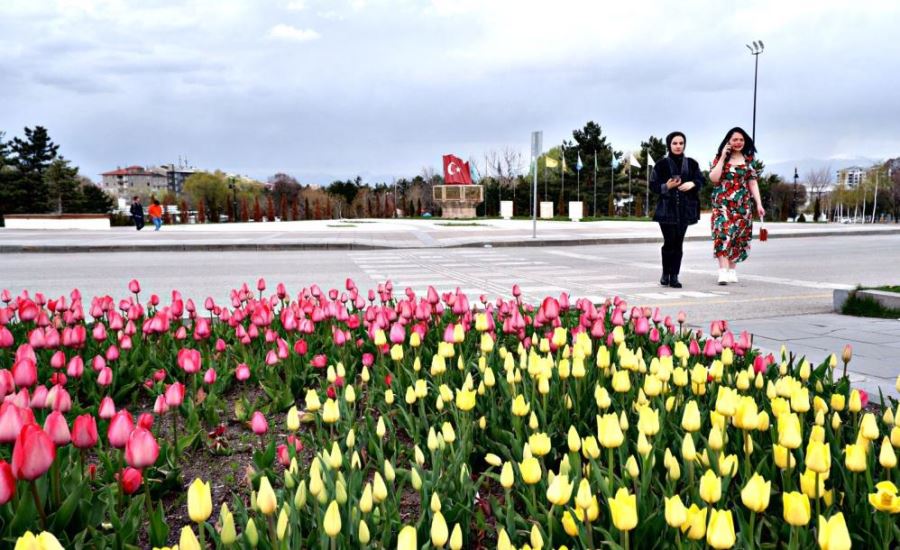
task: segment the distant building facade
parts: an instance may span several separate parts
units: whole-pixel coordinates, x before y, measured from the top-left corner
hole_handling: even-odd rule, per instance
[[[854,166],[846,168],[837,171],[837,175],[835,185],[838,186],[843,185],[849,187],[855,187],[864,181],[866,173],[866,169],[858,166]]]
[[[109,193],[122,197],[134,194],[163,194],[169,191],[179,196],[183,191],[185,180],[196,171],[192,168],[171,164],[154,167],[131,166],[110,171],[102,174],[101,187]]]

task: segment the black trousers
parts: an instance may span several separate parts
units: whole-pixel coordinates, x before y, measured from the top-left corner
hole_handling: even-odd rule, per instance
[[[661,249],[662,259],[663,273],[670,275],[679,275],[683,252],[683,243],[688,225],[659,223],[664,239],[664,243]]]
[[[135,226],[137,230],[141,230],[144,226],[144,217],[142,216],[139,217],[132,215]]]

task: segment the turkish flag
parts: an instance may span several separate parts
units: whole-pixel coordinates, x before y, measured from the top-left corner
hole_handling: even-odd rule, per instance
[[[459,158],[453,155],[443,155],[444,176],[445,184],[472,184],[470,172],[467,164]]]

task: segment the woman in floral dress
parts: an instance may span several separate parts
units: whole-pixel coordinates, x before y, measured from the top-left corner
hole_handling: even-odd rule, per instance
[[[719,265],[718,284],[737,283],[736,264],[747,259],[752,233],[753,204],[761,220],[765,214],[759,191],[756,171],[752,165],[756,151],[753,141],[742,128],[736,127],[728,132],[719,147],[717,155],[712,164],[709,179],[715,186],[712,191],[712,209],[711,226],[714,245],[714,254]]]

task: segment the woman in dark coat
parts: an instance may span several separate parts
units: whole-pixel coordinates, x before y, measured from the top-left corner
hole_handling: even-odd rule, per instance
[[[664,239],[662,250],[662,258],[663,274],[659,284],[676,288],[683,287],[678,278],[683,252],[683,242],[687,227],[699,221],[699,190],[706,183],[697,161],[684,155],[686,139],[683,133],[677,131],[669,134],[666,138],[668,155],[656,164],[650,179],[650,189],[660,196],[653,220],[659,223]]]

